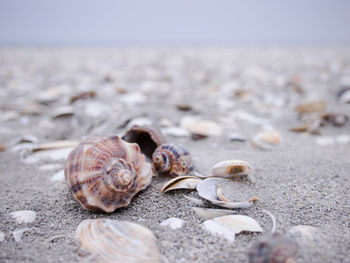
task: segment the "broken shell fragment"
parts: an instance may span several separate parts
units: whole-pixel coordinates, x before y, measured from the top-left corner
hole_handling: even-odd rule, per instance
[[[201,182],[201,179],[196,178],[198,177],[190,176],[179,176],[181,177],[176,177],[167,182],[162,186],[161,191],[162,192],[164,193],[172,190],[179,189],[196,189],[198,184]]]
[[[145,125],[143,126],[135,125],[130,128],[122,138],[124,140],[131,143],[137,143],[139,146],[141,150],[148,158],[152,158],[152,154],[153,154],[157,147],[164,143],[165,143],[165,139],[162,133],[158,129],[151,126]]]
[[[274,131],[263,131],[258,133],[251,139],[250,144],[252,145],[250,146],[264,150],[269,150],[273,149],[274,146],[276,146],[281,143],[282,139],[281,136],[278,132]]]
[[[71,104],[79,100],[84,100],[92,98],[95,98],[97,94],[96,93],[95,91],[86,91],[88,92],[83,92],[79,94],[77,94],[73,96],[70,98],[70,102]]]
[[[117,136],[113,135],[108,136],[94,135],[81,142],[69,155],[65,167],[65,179],[76,200],[87,210],[101,210],[107,212],[112,212],[118,208],[127,206],[136,193],[146,188],[150,183],[153,175],[150,163],[145,161],[145,156],[141,153],[138,145],[133,143],[129,143],[122,140]]]
[[[183,146],[179,144],[171,143],[167,143],[159,146],[154,152],[152,158],[152,164],[155,171],[160,174],[165,174],[173,176],[182,176],[190,174],[194,170],[194,166],[191,155],[187,149]]]
[[[311,102],[304,103],[299,105],[295,107],[295,111],[299,113],[300,114],[310,113],[319,112],[321,113],[326,111],[327,106],[325,102],[323,101],[309,101]]]
[[[18,224],[25,224],[34,222],[34,221],[36,218],[36,212],[28,210],[19,210],[21,211],[17,211],[10,213],[10,216],[15,219]]]
[[[207,219],[211,219],[217,217],[225,216],[228,215],[232,215],[237,213],[235,210],[221,209],[206,208],[196,207],[191,207],[192,209],[199,218]]]
[[[235,235],[240,233],[244,231],[247,232],[263,232],[263,230],[259,224],[252,218],[247,216],[241,215],[229,215],[225,216],[217,217],[216,218],[205,221],[202,225],[204,229],[212,234],[222,236],[226,238],[229,242],[233,242],[235,238]]]
[[[218,190],[216,185],[220,182],[224,182],[228,179],[218,178],[207,178],[199,183],[197,187],[197,191],[200,196],[204,199],[208,200],[212,203],[222,207],[233,209],[242,209],[251,207],[255,203],[253,202],[259,200],[255,197],[252,198],[247,201],[239,202],[234,202],[229,200],[225,197],[223,195],[220,189],[219,192],[219,197],[218,194]]]
[[[88,219],[81,222],[78,227],[76,233],[82,247],[84,249],[91,253],[95,260],[99,262],[117,263],[126,262],[142,262],[155,263],[160,262],[160,252],[157,244],[157,240],[153,233],[148,229],[140,225],[134,223],[123,221],[107,219]]]
[[[45,150],[49,150],[65,148],[71,148],[75,147],[80,143],[77,141],[64,140],[60,140],[58,141],[54,141],[46,143],[40,144],[36,146],[32,149],[33,152]]]
[[[179,218],[172,217],[170,218],[169,218],[165,220],[160,223],[161,226],[165,226],[169,227],[173,230],[176,230],[182,228],[183,224],[184,224],[184,220],[183,220]]]
[[[259,263],[263,262],[276,263],[293,263],[297,262],[292,257],[297,253],[298,247],[295,242],[287,238],[283,235],[279,233],[273,233],[275,234],[265,236],[260,240],[254,243],[252,247],[249,250],[248,255],[249,259],[249,263]]]
[[[0,242],[3,242],[5,239],[5,234],[4,233],[0,231]]]

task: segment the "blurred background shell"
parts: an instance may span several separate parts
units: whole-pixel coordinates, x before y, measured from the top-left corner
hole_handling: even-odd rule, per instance
[[[130,202],[133,196],[139,191],[144,189],[151,183],[152,173],[151,165],[145,161],[145,158],[137,144],[131,144],[122,140],[118,136],[112,135],[108,136],[94,135],[81,142],[75,149],[71,151],[68,157],[65,168],[65,177],[69,187],[72,192],[75,199],[87,210],[102,210],[106,212],[112,212],[118,208],[127,206]]]

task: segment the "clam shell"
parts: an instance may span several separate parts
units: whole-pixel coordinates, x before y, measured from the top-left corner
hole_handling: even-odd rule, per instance
[[[142,126],[136,125],[134,125],[128,130],[122,138],[124,140],[131,143],[137,143],[141,149],[142,153],[144,153],[148,158],[152,158],[152,154],[153,154],[157,147],[164,143],[165,143],[165,139],[163,135],[160,130],[151,126],[147,125]]]
[[[254,203],[252,203],[258,199],[255,197],[252,198],[247,201],[239,202],[234,202],[229,200],[223,196],[220,190],[219,191],[219,197],[218,194],[218,190],[216,185],[220,182],[224,182],[228,179],[218,178],[207,178],[199,183],[197,187],[197,191],[198,193],[202,198],[207,200],[214,204],[227,208],[234,209],[240,209],[252,207]]]
[[[88,219],[81,222],[78,227],[76,233],[82,247],[84,249],[91,253],[96,261],[110,263],[138,262],[139,263],[143,262],[152,263],[160,262],[160,252],[157,243],[157,239],[150,230],[140,225],[134,223],[123,221],[107,219]]]
[[[122,140],[117,136],[113,135],[108,136],[94,135],[81,142],[69,155],[65,167],[65,179],[76,200],[87,210],[102,210],[106,212],[112,212],[118,208],[127,206],[136,193],[146,188],[150,183],[153,175],[150,163],[145,161],[145,156],[141,153],[138,145],[129,143]]]
[[[177,189],[196,189],[198,184],[201,182],[201,179],[196,178],[198,177],[188,176],[181,176],[172,179],[164,184],[161,189],[161,192],[165,193],[166,192]]]

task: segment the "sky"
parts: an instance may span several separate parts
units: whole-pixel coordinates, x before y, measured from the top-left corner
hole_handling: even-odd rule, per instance
[[[0,0],[0,45],[132,45],[136,46],[149,45],[214,45],[309,44],[350,44],[350,0],[195,0],[84,0]]]

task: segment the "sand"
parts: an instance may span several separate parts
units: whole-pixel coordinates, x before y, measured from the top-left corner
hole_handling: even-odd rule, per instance
[[[148,227],[157,237],[163,262],[248,262],[247,250],[262,234],[246,233],[237,235],[234,244],[219,236],[214,236],[202,229],[201,224],[204,220],[197,217],[190,207],[194,206],[183,194],[199,198],[197,191],[181,190],[162,194],[159,190],[168,177],[155,177],[149,187],[135,196],[129,206],[108,214],[85,211],[74,199],[64,181],[52,182],[50,177],[63,168],[65,161],[42,160],[31,164],[24,163],[19,152],[13,150],[13,139],[25,134],[36,135],[40,143],[63,139],[79,140],[92,133],[124,133],[123,123],[130,118],[146,117],[158,125],[163,118],[177,125],[183,117],[197,115],[204,119],[216,121],[223,129],[223,135],[195,141],[189,137],[181,138],[166,136],[167,141],[184,144],[191,152],[198,170],[206,174],[216,162],[228,159],[246,160],[254,167],[258,188],[246,184],[260,199],[251,209],[237,210],[237,214],[252,216],[268,233],[272,222],[262,209],[269,210],[277,219],[277,230],[283,232],[295,225],[309,225],[317,227],[325,234],[319,242],[301,247],[296,256],[297,262],[350,262],[350,201],[350,144],[335,142],[324,147],[317,143],[318,135],[292,133],[289,129],[299,123],[298,116],[292,108],[300,102],[319,99],[327,102],[328,111],[350,114],[350,105],[340,104],[335,95],[340,86],[349,83],[350,48],[254,48],[194,49],[1,49],[0,54],[0,104],[2,111],[0,141],[8,149],[0,154],[0,231],[5,234],[5,240],[0,243],[0,262],[86,262],[90,256],[80,248],[75,238],[75,230],[82,219],[107,218],[131,221]],[[267,152],[249,146],[249,138],[267,126],[272,127],[282,135],[282,143]],[[75,116],[71,117],[51,119],[52,110],[62,105],[69,105],[69,97],[83,90],[97,91],[97,98],[74,103]],[[50,101],[46,97],[37,115],[23,113],[23,107],[50,90],[59,94]],[[18,210],[34,210],[37,214],[36,220],[28,225],[18,224],[9,214]],[[327,126],[320,128],[322,136],[350,135],[350,123],[342,127]],[[231,117],[239,109],[266,120],[267,124],[255,124]],[[168,217],[177,217],[186,221],[182,228],[175,230],[159,225]],[[93,116],[82,109],[95,101],[107,106],[106,112]],[[300,75],[304,94],[299,94],[286,83],[296,74]],[[247,142],[230,142],[227,135],[234,130],[248,138]],[[233,95],[236,89],[251,90],[251,99],[241,100]],[[125,94],[121,94],[124,88],[130,94],[138,92],[146,98],[125,102]],[[23,234],[22,242],[14,242],[12,231],[26,227],[30,229]],[[194,111],[183,112],[176,109],[175,104],[180,102],[190,103]],[[38,169],[42,164],[61,164],[57,169],[46,171]],[[232,199],[241,195],[231,190],[227,187],[228,194]],[[7,112],[15,112],[15,118],[4,119]],[[205,207],[215,207],[206,202]]]

